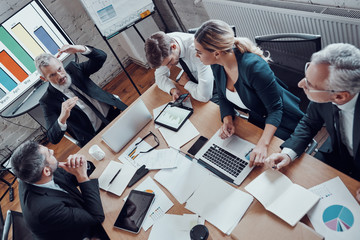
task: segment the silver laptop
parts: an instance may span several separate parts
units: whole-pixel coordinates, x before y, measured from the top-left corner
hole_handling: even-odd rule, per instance
[[[141,99],[139,99],[136,103],[123,114],[102,136],[102,140],[115,152],[119,152],[153,117]]]
[[[213,136],[200,150],[195,156],[199,163],[220,177],[236,185],[240,185],[241,183],[252,170],[249,166],[249,158],[251,150],[255,147],[255,145],[235,135],[232,136],[223,140],[219,136],[220,129]]]

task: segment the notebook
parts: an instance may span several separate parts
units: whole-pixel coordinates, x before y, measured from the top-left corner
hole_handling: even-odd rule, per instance
[[[200,150],[195,156],[199,163],[220,177],[236,185],[240,185],[241,183],[252,170],[249,166],[249,156],[251,151],[255,145],[235,135],[232,136],[223,140],[219,136],[219,129],[206,144]]]
[[[139,99],[132,107],[128,109],[102,136],[102,140],[115,152],[119,152],[153,117],[141,99]]]

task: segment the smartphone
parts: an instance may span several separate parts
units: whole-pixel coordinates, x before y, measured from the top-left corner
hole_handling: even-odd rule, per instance
[[[134,233],[138,233],[140,230],[145,217],[154,199],[155,195],[154,193],[144,192],[142,191],[132,190],[129,195],[123,206],[117,219],[114,225],[117,228],[128,231]]]
[[[193,156],[197,155],[196,154],[207,141],[208,139],[206,137],[202,136],[200,136],[198,140],[194,143],[188,151],[188,153],[192,155]]]
[[[178,99],[173,103],[172,104],[171,106],[180,106],[182,103],[186,98],[189,94],[190,93],[186,93],[181,95],[180,95]]]

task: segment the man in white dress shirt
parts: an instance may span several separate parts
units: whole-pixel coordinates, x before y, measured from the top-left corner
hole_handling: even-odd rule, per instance
[[[183,69],[184,72],[178,82],[181,85],[189,92],[194,99],[203,102],[209,101],[213,97],[214,79],[210,66],[206,66],[195,56],[196,52],[194,45],[194,38],[193,34],[175,32],[166,34],[163,32],[157,32],[153,34],[146,40],[145,45],[146,58],[151,68],[156,68],[155,75],[155,81],[159,88],[165,92],[169,93],[175,101],[181,94],[180,91],[169,77],[171,67],[176,66]]]
[[[306,65],[305,70],[305,78],[300,81],[298,85],[302,88],[307,96],[311,100],[306,114],[300,121],[293,134],[282,145],[282,152],[273,154],[264,161],[268,166],[279,169],[287,165],[297,157],[302,154],[310,141],[325,124],[328,132],[330,136],[328,140],[319,150],[315,157],[356,179],[360,180],[360,109],[360,100],[359,96],[360,88],[360,50],[354,46],[348,44],[339,43],[329,45],[321,51],[313,54],[311,62]],[[357,200],[360,201],[360,189],[357,190]]]

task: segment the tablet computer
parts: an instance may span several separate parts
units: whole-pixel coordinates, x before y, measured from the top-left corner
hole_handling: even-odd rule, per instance
[[[173,106],[173,104],[172,103],[168,103],[165,107],[155,119],[155,123],[170,129],[174,131],[178,131],[186,121],[191,115],[193,113],[193,109],[181,105],[177,106]]]
[[[118,217],[115,222],[114,227],[134,233],[138,233],[140,230],[145,217],[152,203],[155,196],[154,193],[144,192],[142,191],[132,190],[129,195],[122,208]]]

